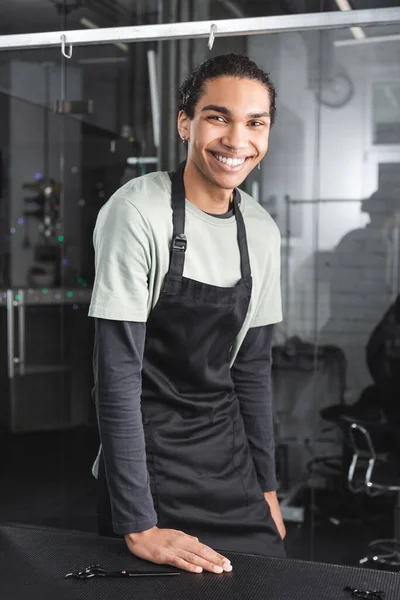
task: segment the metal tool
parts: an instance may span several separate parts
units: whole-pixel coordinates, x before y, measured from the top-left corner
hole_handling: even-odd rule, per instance
[[[364,600],[384,600],[384,591],[372,590],[362,590],[348,586],[344,587],[344,591],[350,592],[353,598]]]
[[[122,570],[120,571],[108,571],[101,567],[101,565],[93,565],[74,573],[68,573],[64,578],[73,578],[85,580],[97,577],[110,578],[120,578],[143,577],[175,576],[181,574],[178,572],[167,572],[157,571],[139,572]]]

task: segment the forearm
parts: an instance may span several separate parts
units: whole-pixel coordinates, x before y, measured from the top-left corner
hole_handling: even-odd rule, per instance
[[[275,450],[271,382],[271,349],[273,330],[273,325],[250,329],[232,368],[232,374],[251,453],[260,485],[264,492],[272,492],[277,489],[275,459]]]
[[[141,370],[145,333],[145,324],[110,321],[96,318],[96,336],[94,356],[95,398],[100,436],[111,503],[114,532],[122,534],[140,531],[153,527],[157,521],[150,489],[146,461],[145,444],[140,404],[141,390]]]

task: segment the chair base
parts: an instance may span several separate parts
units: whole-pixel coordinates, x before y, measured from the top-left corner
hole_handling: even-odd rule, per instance
[[[368,545],[369,551],[366,557],[362,558],[359,562],[361,564],[371,563],[396,568],[396,570],[400,570],[400,540],[396,539],[379,539],[373,541]]]

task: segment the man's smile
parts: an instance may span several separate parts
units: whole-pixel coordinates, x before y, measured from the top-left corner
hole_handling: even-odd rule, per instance
[[[213,164],[221,169],[226,172],[236,172],[240,171],[248,160],[253,157],[247,156],[237,156],[233,157],[228,154],[219,152],[207,151],[213,158]]]

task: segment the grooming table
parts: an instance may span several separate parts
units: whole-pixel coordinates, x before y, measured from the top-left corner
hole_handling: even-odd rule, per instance
[[[101,538],[93,534],[4,525],[0,527],[0,600],[169,600],[350,600],[351,594],[342,590],[346,586],[385,590],[384,600],[400,600],[400,574],[389,572],[355,568],[287,559],[268,558],[237,553],[225,553],[232,560],[233,572],[220,575],[205,573],[199,575],[184,573],[175,577],[118,579],[93,579],[85,581],[64,578],[65,574],[98,563],[108,570],[172,570],[167,567],[157,566],[135,558],[128,551],[123,540],[111,538]]]

